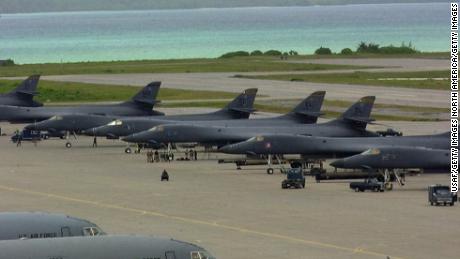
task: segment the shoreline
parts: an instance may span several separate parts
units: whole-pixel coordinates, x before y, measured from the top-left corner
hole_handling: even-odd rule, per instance
[[[423,2],[417,2],[407,1],[403,2],[399,1],[382,3],[345,3],[341,4],[333,3],[326,3],[301,4],[285,6],[281,5],[246,6],[243,5],[239,6],[206,7],[172,8],[160,7],[145,9],[103,9],[95,10],[90,8],[77,10],[45,11],[16,12],[6,12],[1,14],[1,16],[41,15],[61,15],[70,14],[93,13],[110,13],[131,12],[136,13],[155,12],[180,11],[221,10],[230,9],[234,10],[241,9],[257,9],[280,8],[306,8],[329,7],[347,7],[385,5],[426,5],[449,4],[449,2],[433,2],[429,1]]]

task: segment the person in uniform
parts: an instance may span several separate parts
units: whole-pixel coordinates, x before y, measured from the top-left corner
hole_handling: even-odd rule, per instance
[[[161,181],[169,181],[169,176],[168,172],[164,169],[161,176]]]

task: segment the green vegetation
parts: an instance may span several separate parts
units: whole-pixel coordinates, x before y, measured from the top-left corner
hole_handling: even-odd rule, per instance
[[[405,45],[404,41],[399,47],[397,47],[392,45],[380,47],[378,44],[361,42],[358,47],[356,51],[358,53],[365,53],[380,54],[384,54],[388,55],[391,54],[414,54],[418,52],[412,45],[410,42],[409,45]]]
[[[219,57],[220,58],[226,58],[241,57],[250,56],[250,53],[246,51],[237,51],[233,52],[230,52],[226,53]],[[259,55],[257,51],[256,53],[258,55]]]
[[[369,56],[373,57],[378,56],[382,56],[391,55],[394,57],[404,56],[408,56],[412,57],[417,54],[428,55],[428,56],[432,55],[441,54],[439,53],[422,53],[414,48],[410,42],[407,46],[404,42],[399,46],[390,45],[381,47],[379,44],[371,43],[361,42],[354,52],[351,48],[345,48],[340,51],[340,53],[335,53],[329,48],[321,46],[321,47],[315,50],[314,55],[302,55],[303,58],[308,57],[334,56],[336,55],[364,57]],[[249,57],[247,56],[299,56],[298,52],[292,50],[288,52],[282,52],[278,50],[269,50],[264,53],[260,50],[256,50],[251,52],[243,51],[238,51],[226,53],[219,57],[220,58]],[[447,53],[442,53],[444,58],[448,57]]]
[[[48,64],[39,64],[19,65],[0,67],[0,77],[17,76],[26,76],[34,74],[48,75],[73,74],[109,74],[132,73],[184,73],[207,72],[258,72],[281,71],[307,71],[335,69],[366,68],[361,66],[353,66],[331,65],[298,63],[280,62],[279,58],[267,56],[239,57],[227,59],[194,59],[172,60],[155,60],[133,61],[93,62],[68,63],[60,64],[56,63]]]
[[[268,56],[281,56],[282,54],[282,52],[277,50],[269,50],[263,53],[265,54],[263,55]]]
[[[14,66],[15,64],[13,60],[12,59],[9,59],[5,60],[1,60],[0,62],[0,66]]]
[[[219,57],[221,59],[239,57],[256,56],[254,57],[261,56],[294,56],[298,55],[298,51],[291,50],[288,52],[282,52],[278,50],[269,50],[265,52],[263,52],[259,50],[255,50],[251,52],[250,53],[246,51],[241,51],[229,52],[224,54]]]
[[[315,54],[318,55],[331,55],[332,53],[331,49],[330,48],[326,48],[321,46],[321,47],[316,50],[315,49]]]
[[[349,48],[346,48],[342,49],[340,54],[343,55],[352,55],[353,53],[353,51]]]
[[[363,55],[361,54],[367,55],[371,54],[372,55],[411,55],[421,53],[412,46],[411,42],[407,45],[403,42],[400,47],[392,45],[384,46],[380,47],[378,44],[361,42],[358,46],[355,52],[349,48],[345,48],[341,50],[341,52],[337,55],[347,55],[358,54]],[[315,51],[315,55],[330,55],[334,54],[330,48],[324,47],[322,46]]]
[[[42,102],[87,102],[110,101],[120,101],[129,100],[133,95],[139,91],[140,87],[113,85],[104,85],[77,83],[47,81],[41,80],[38,89],[40,94],[36,99]],[[237,94],[227,92],[211,91],[196,91],[177,89],[162,88],[159,93],[158,99],[163,100],[182,100],[205,99],[233,99]],[[16,87],[20,81],[0,80],[0,93],[7,92]]]
[[[245,78],[290,81],[302,81],[320,83],[349,84],[353,84],[377,86],[402,87],[409,88],[425,89],[450,90],[450,83],[448,79],[450,76],[450,71],[421,71],[419,72],[362,72],[326,74],[288,74],[274,75],[252,76],[245,76]],[[444,80],[437,80],[439,79],[446,79]]]

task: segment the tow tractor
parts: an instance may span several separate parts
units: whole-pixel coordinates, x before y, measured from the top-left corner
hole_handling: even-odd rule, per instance
[[[285,180],[283,180],[281,185],[282,189],[294,188],[298,189],[299,188],[305,188],[305,181],[306,183],[305,177],[301,168],[290,168],[292,169],[288,169],[286,175],[287,175]]]

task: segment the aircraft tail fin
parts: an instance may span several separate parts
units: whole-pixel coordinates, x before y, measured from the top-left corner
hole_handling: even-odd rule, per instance
[[[161,84],[161,82],[151,82],[139,91],[136,95],[132,97],[132,102],[136,103],[149,109],[153,108],[154,105],[160,101],[156,99],[156,98],[160,88]]]
[[[254,107],[254,103],[255,99],[258,89],[256,88],[250,88],[245,90],[219,112],[231,112],[239,118],[249,118],[249,115],[255,111]]]
[[[375,121],[370,116],[375,100],[375,96],[367,96],[362,98],[357,102],[355,103],[344,112],[339,119],[348,123],[350,123],[356,128],[364,130],[369,122]]]
[[[289,114],[291,114],[301,118],[306,122],[312,123],[316,123],[319,116],[323,115],[320,111],[323,103],[326,92],[324,91],[318,91],[313,93],[296,106]]]
[[[14,90],[9,93],[11,94],[18,94],[32,97],[38,94],[36,90],[40,77],[40,75],[34,75],[30,76],[19,84]]]

